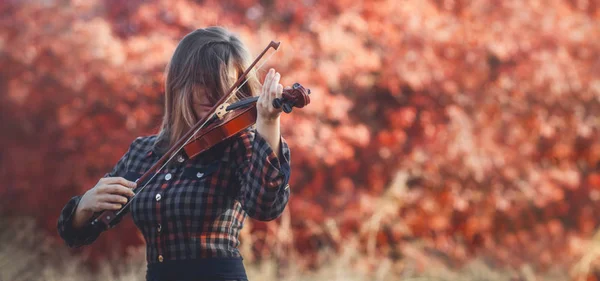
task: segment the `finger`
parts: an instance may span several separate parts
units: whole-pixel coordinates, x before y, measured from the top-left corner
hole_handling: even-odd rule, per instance
[[[104,178],[104,182],[102,183],[109,184],[120,184],[127,187],[131,188],[135,188],[137,185],[135,182],[129,181],[122,177],[107,177],[109,178]]]
[[[136,194],[130,189],[129,188],[119,184],[111,184],[107,185],[104,185],[99,188],[102,194],[119,194],[125,196],[132,196]]]
[[[260,92],[260,96],[263,96],[266,88],[269,82],[269,79],[271,71],[269,70],[265,76],[264,79]]]
[[[257,110],[260,106],[261,108],[262,102],[263,98],[264,100],[264,95],[262,93],[261,91],[261,93],[258,97],[258,99],[256,103],[257,107]]]
[[[281,98],[282,96],[283,89],[284,89],[282,85],[280,84],[279,83],[277,87],[276,98]]]
[[[271,68],[268,73],[268,74],[265,79],[265,82],[263,86],[262,93],[263,95],[267,95],[272,83],[274,73],[274,69],[272,68]]]
[[[279,84],[280,74],[275,72],[272,82],[268,91],[268,97],[266,100],[267,105],[266,105],[269,111],[270,112],[274,110],[275,110],[272,104],[276,96],[277,85]]]
[[[101,202],[102,203],[98,203],[98,208],[102,210],[118,210],[122,208],[122,205],[120,204],[109,203]]]
[[[263,109],[268,109],[268,99],[269,101],[268,95],[266,92],[263,96],[262,100],[261,101],[261,107],[265,108]]]
[[[269,93],[269,103],[270,103],[275,99],[280,79],[280,73],[277,72],[275,75],[273,80],[271,86]]]
[[[265,81],[261,90],[261,97],[259,98],[258,105],[261,107],[265,107],[267,103],[268,97],[268,90],[270,86],[272,79],[272,75],[273,69],[270,69],[266,77],[265,76]]]
[[[112,194],[105,194],[100,196],[100,201],[108,203],[122,204],[126,204],[128,202],[128,198],[124,196]]]

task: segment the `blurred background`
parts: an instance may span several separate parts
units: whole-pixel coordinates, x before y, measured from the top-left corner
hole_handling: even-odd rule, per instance
[[[255,56],[272,40],[281,42],[280,48],[260,71],[263,76],[271,66],[281,72],[284,87],[297,82],[312,90],[310,105],[282,117],[282,133],[292,149],[291,199],[285,213],[273,223],[248,220],[241,237],[241,251],[251,280],[600,280],[600,238],[595,237],[600,219],[600,1],[596,0],[432,0],[412,1],[390,0],[305,0],[143,1],[95,0],[35,1],[3,0],[0,9],[0,280],[143,280],[145,273],[144,242],[129,217],[90,246],[70,251],[58,237],[55,226],[61,209],[71,196],[82,194],[110,170],[137,136],[156,134],[163,111],[164,69],[179,40],[192,30],[218,24],[238,34]]]

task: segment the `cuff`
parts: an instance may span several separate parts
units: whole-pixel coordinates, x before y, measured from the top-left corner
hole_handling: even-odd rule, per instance
[[[78,247],[84,244],[88,244],[95,240],[95,239],[99,234],[92,233],[92,229],[90,227],[86,226],[80,229],[74,229],[72,224],[79,203],[81,199],[81,196],[75,196],[70,199],[63,209],[59,218],[57,225],[58,230],[59,234],[69,247]]]
[[[268,142],[256,131],[253,147],[253,151],[258,154],[261,158],[266,159],[266,170],[268,171],[265,176],[267,181],[269,182],[268,186],[272,188],[283,187],[287,185],[288,183],[291,171],[290,164],[290,150],[288,145],[284,138],[280,135],[280,157],[275,154]]]

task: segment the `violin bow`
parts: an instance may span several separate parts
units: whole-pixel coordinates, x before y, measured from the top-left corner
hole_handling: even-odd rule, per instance
[[[199,131],[206,126],[217,112],[217,110],[225,110],[225,103],[232,97],[233,93],[237,92],[248,80],[247,76],[253,68],[267,52],[272,47],[276,52],[279,48],[280,42],[271,41],[269,44],[258,56],[231,87],[223,97],[218,101],[204,117],[200,120],[183,136],[149,169],[135,182],[146,183],[142,186],[135,189],[134,194],[122,208],[116,211],[108,210],[103,211],[98,215],[91,218],[91,226],[105,230],[112,227],[112,222],[116,220],[119,216],[123,214],[137,194],[143,190],[152,180]],[[274,53],[273,51],[267,58],[256,70],[260,69]],[[146,180],[152,173],[152,177],[147,181]]]

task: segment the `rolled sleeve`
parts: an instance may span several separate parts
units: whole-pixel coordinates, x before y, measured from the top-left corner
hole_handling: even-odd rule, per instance
[[[77,229],[73,228],[73,221],[77,207],[82,197],[81,195],[72,197],[63,208],[57,222],[57,229],[60,236],[65,242],[68,247],[75,248],[85,245],[89,245],[97,239],[103,230],[88,224],[86,226]],[[130,145],[129,149],[120,159],[110,172],[105,174],[104,177],[121,177],[125,176],[132,151],[135,147],[136,142],[139,138]],[[122,219],[122,215],[119,219],[115,220],[114,224],[119,223]]]
[[[58,232],[61,238],[65,241],[66,245],[72,248],[76,248],[84,245],[88,245],[97,239],[100,234],[98,230],[93,228],[89,225],[79,229],[74,229],[72,225],[76,210],[82,196],[75,196],[69,200],[62,210],[57,224]]]
[[[276,155],[266,140],[255,131],[250,131],[242,134],[239,148],[244,152],[239,154],[238,165],[236,173],[241,184],[240,193],[240,200],[244,209],[249,216],[257,220],[268,221],[279,217],[285,208],[289,199],[290,193],[288,182],[290,177],[290,150],[284,138],[280,136],[280,158]]]

